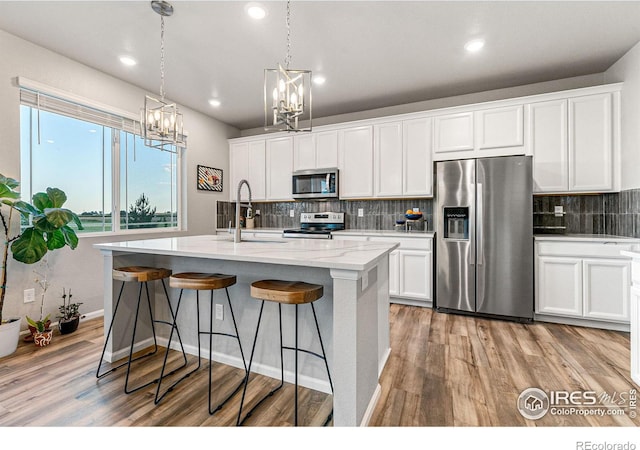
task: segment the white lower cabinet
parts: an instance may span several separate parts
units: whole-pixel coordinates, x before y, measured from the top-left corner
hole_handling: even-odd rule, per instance
[[[584,317],[606,320],[629,322],[630,268],[630,263],[626,260],[610,260],[606,259],[598,260],[583,260],[584,279],[583,284],[584,306],[583,311]]]
[[[433,239],[431,235],[408,238],[404,237],[382,236],[378,233],[370,233],[368,236],[364,230],[362,235],[334,233],[334,239],[349,240],[366,240],[374,242],[393,242],[401,245],[389,254],[389,292],[391,302],[425,306],[431,306],[433,297],[433,284],[432,280],[433,260]]]
[[[539,256],[537,263],[536,283],[537,303],[536,312],[555,315],[582,317],[582,263],[580,259],[573,258],[551,257]]]
[[[620,255],[620,251],[627,250],[634,243],[616,242],[548,242],[536,242],[535,282],[536,286],[536,321],[554,317],[579,320],[565,322],[607,328],[607,324],[628,325],[630,321],[630,310],[631,262]]]

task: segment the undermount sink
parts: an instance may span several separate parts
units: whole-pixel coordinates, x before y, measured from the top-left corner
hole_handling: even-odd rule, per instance
[[[245,239],[240,242],[241,243],[276,243],[280,244],[287,243],[287,241],[281,240],[257,240],[249,239]]]

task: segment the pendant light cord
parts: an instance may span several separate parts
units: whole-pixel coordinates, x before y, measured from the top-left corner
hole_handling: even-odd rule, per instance
[[[287,52],[285,60],[285,66],[288,71],[289,69],[291,58],[291,42],[290,19],[290,1],[288,0],[287,3],[286,16],[287,38]]]
[[[161,15],[161,32],[160,37],[161,35],[160,56],[160,69],[161,81],[160,90],[161,100],[164,102],[165,93],[164,88],[164,58],[165,54],[164,43],[164,31],[165,29],[164,16]]]

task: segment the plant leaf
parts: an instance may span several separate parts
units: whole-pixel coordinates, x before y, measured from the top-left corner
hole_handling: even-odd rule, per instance
[[[61,228],[62,226],[66,225],[73,220],[74,213],[67,209],[61,208],[47,208],[44,210],[44,214],[47,221],[57,229]]]
[[[37,325],[36,321],[35,321],[28,316],[26,316],[26,320],[28,324],[35,328],[37,328]]]
[[[19,186],[19,182],[15,179],[7,177],[3,176],[5,175],[0,174],[0,184],[7,185],[9,188],[14,189],[18,187]]]
[[[33,215],[35,216],[39,214],[41,214],[42,213],[38,210],[32,205],[26,202],[22,201],[18,201],[13,204],[14,209],[18,210],[26,219],[29,215]]]
[[[28,264],[32,264],[38,262],[47,252],[47,244],[42,233],[32,227],[25,229],[21,236],[11,244],[11,251],[15,260]]]
[[[61,248],[65,246],[66,242],[65,236],[61,230],[57,230],[45,233],[47,245],[48,250],[55,250]]]
[[[39,192],[33,195],[33,204],[38,210],[42,212],[47,208],[53,207],[53,203],[51,199],[47,193]]]
[[[65,192],[57,188],[52,188],[48,187],[46,191],[48,196],[51,201],[52,205],[51,207],[56,208],[60,208],[66,202],[67,198]]]
[[[20,193],[13,191],[8,185],[1,183],[0,184],[0,198],[6,198],[17,199],[20,197]]]
[[[78,243],[78,238],[74,230],[68,226],[64,225],[60,230],[64,237],[64,239],[66,243],[71,249],[75,249],[77,247]]]

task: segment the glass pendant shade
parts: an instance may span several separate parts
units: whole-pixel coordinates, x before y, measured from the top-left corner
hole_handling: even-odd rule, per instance
[[[311,82],[312,73],[308,70],[300,70],[286,69],[279,65],[277,69],[265,69],[264,74],[265,131],[312,131],[312,105]]]

